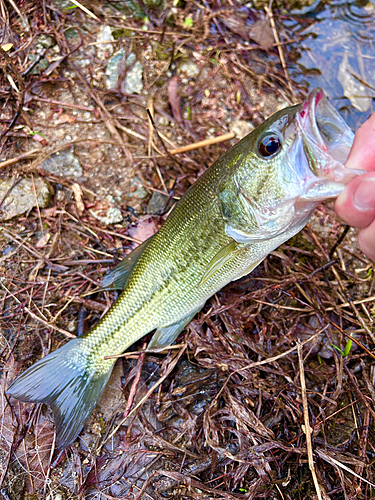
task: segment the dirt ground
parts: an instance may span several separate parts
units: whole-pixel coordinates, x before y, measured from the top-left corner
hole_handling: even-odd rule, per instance
[[[252,274],[215,295],[179,338],[176,345],[161,352],[144,353],[149,337],[139,340],[117,364],[99,404],[77,441],[65,451],[55,450],[52,412],[48,407],[9,400],[5,392],[11,380],[31,364],[97,322],[116,298],[115,292],[95,292],[106,271],[161,226],[173,204],[216,158],[272,113],[305,97],[308,84],[295,85],[286,67],[293,54],[290,36],[280,19],[281,9],[258,6],[259,10],[234,2],[122,2],[98,0],[84,3],[87,10],[68,0],[0,0],[0,204],[0,309],[1,378],[0,383],[0,498],[5,500],[34,499],[277,499],[367,499],[375,497],[375,453],[374,274],[372,265],[358,249],[353,228],[339,241],[344,229],[329,203],[318,208],[308,227],[269,256]],[[231,139],[188,152],[171,154],[170,150],[231,132]]]

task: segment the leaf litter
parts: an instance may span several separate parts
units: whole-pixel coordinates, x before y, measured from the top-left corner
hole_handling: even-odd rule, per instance
[[[68,2],[34,2],[30,0],[15,8],[12,2],[0,4],[5,15],[1,27],[1,160],[1,182],[10,182],[3,205],[23,183],[44,182],[52,187],[47,206],[34,195],[33,204],[1,224],[1,263],[0,498],[11,499],[130,498],[236,499],[275,498],[370,498],[374,493],[374,327],[375,297],[373,266],[360,252],[352,229],[330,258],[330,253],[343,230],[330,205],[321,206],[306,229],[273,253],[251,275],[215,294],[173,347],[146,354],[144,338],[120,358],[100,402],[77,442],[63,452],[54,449],[53,419],[49,408],[8,400],[4,392],[12,379],[31,363],[97,322],[116,297],[115,292],[96,292],[101,279],[110,268],[162,225],[170,208],[205,169],[228,148],[228,142],[173,156],[167,150],[228,132],[239,119],[257,125],[277,109],[303,98],[308,87],[291,81],[287,69],[289,49],[270,36],[286,39],[278,8],[272,8],[273,28],[269,13],[223,3],[221,8],[195,3],[174,6],[164,3],[85,2],[86,11]],[[117,84],[108,89],[106,72],[112,56],[120,52]],[[138,61],[134,84],[140,93],[129,95],[123,83]],[[147,215],[147,207],[154,192],[161,196],[164,206]],[[145,108],[151,107],[156,129],[151,129]],[[117,220],[108,218],[108,210],[116,208]],[[41,164],[53,160],[55,168],[47,170]],[[65,152],[73,156],[64,164]],[[303,375],[298,354],[303,357]]]

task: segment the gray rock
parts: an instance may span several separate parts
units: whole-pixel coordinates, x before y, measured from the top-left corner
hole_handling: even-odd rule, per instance
[[[118,51],[109,59],[106,70],[107,79],[106,84],[108,90],[117,88],[118,84],[119,72],[119,65],[123,58],[125,54],[125,50],[122,48]]]
[[[112,196],[108,195],[104,201],[100,209],[91,209],[90,211],[91,215],[104,224],[108,225],[120,222],[123,220],[123,217],[120,209],[115,206],[115,201]]]
[[[126,58],[124,65],[125,68],[131,68],[127,71],[125,79],[120,88],[126,93],[131,94],[138,94],[142,92],[143,88],[143,65],[138,61],[134,62],[136,58],[136,54],[132,53]],[[125,49],[120,49],[109,59],[106,71],[107,79],[106,83],[107,89],[113,89],[117,88],[119,84],[120,68],[120,63],[122,63],[125,53]]]
[[[3,200],[0,210],[0,220],[4,221],[20,215],[30,210],[37,205],[41,208],[47,207],[51,198],[52,189],[48,182],[41,178],[34,178],[34,180],[27,178],[22,179],[18,184],[14,186],[16,181],[13,179],[5,178],[0,180],[0,200]]]
[[[74,154],[74,148],[73,146],[67,150],[55,153],[49,158],[44,161],[41,165],[43,169],[53,174],[65,177],[73,177],[75,178],[83,176],[83,171],[79,161]]]
[[[178,68],[178,74],[184,74],[188,77],[190,78],[194,78],[199,75],[200,71],[197,64],[195,62],[191,61],[185,61],[180,64]]]
[[[153,215],[159,215],[163,213],[168,199],[168,196],[162,193],[160,193],[156,191],[154,191],[147,206],[146,210],[148,214]]]
[[[127,73],[125,80],[125,92],[131,94],[140,94],[143,89],[143,80],[142,82],[143,74],[143,66],[138,60],[131,68]],[[126,66],[132,65],[136,57],[134,53],[131,53],[126,60]]]
[[[97,54],[99,59],[104,59],[106,53],[112,55],[114,51],[113,44],[114,38],[112,34],[112,28],[106,25],[102,26],[97,37]]]

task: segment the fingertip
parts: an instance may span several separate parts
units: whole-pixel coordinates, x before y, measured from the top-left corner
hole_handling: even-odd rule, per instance
[[[354,227],[365,228],[371,224],[375,217],[375,173],[373,172],[354,178],[336,200],[335,209],[340,218],[342,218],[345,222]]]
[[[366,228],[361,230],[358,235],[358,244],[362,252],[371,260],[375,261],[375,220]]]

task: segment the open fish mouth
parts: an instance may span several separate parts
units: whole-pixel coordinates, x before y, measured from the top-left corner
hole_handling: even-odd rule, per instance
[[[297,124],[303,136],[306,151],[309,157],[315,157],[313,171],[318,177],[328,179],[345,184],[364,171],[348,169],[344,166],[348,158],[354,139],[354,134],[344,120],[333,106],[329,102],[324,92],[321,88],[316,88],[310,93],[297,116]]]

